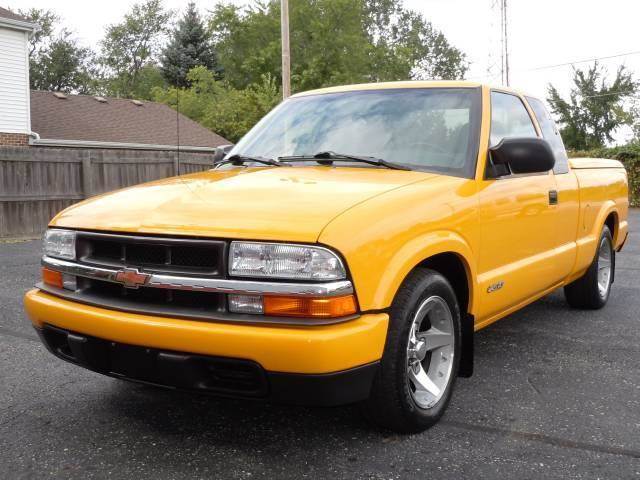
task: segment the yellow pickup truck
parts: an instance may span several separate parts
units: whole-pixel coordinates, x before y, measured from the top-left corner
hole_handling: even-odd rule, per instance
[[[108,376],[162,386],[225,396],[318,405],[360,403],[367,418],[381,426],[401,432],[420,432],[437,422],[450,400],[456,377],[473,373],[473,333],[562,286],[571,308],[597,309],[606,305],[614,279],[615,256],[627,239],[628,188],[626,172],[618,161],[599,159],[568,159],[556,126],[540,100],[511,90],[469,82],[399,82],[338,87],[296,94],[269,113],[231,151],[221,151],[210,171],[161,180],[95,197],[64,210],[52,220],[43,240],[42,282],[25,295],[26,310],[46,347],[57,357]]]

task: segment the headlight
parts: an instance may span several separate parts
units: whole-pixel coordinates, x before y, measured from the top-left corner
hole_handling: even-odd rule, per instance
[[[59,258],[73,260],[76,258],[75,243],[75,232],[73,231],[56,229],[48,229],[45,233],[43,240],[43,251],[44,255]]]
[[[328,249],[321,247],[285,244],[248,242],[232,242],[229,259],[229,274],[235,276],[282,278],[304,280],[337,280],[346,278],[346,271],[339,257]]]

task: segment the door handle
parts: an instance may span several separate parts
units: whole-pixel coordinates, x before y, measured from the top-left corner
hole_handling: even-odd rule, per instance
[[[558,203],[558,191],[556,190],[550,190],[548,194],[549,204],[550,205],[557,205]]]

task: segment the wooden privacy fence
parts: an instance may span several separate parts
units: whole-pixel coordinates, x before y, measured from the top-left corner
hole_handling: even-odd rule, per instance
[[[94,195],[144,182],[175,175],[178,171],[182,174],[206,170],[212,167],[212,155],[208,153],[180,152],[179,169],[176,152],[164,151],[31,147],[0,147],[0,238],[32,237],[41,235],[50,219],[58,212],[67,206]]]

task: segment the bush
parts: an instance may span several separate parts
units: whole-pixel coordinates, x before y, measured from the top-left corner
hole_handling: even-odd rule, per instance
[[[238,140],[281,100],[281,92],[275,79],[269,75],[262,76],[261,82],[253,84],[242,90],[233,88],[224,82],[216,79],[215,74],[204,67],[196,67],[189,72],[188,77],[191,87],[177,90],[174,86],[167,89],[156,88],[153,93],[156,101],[166,104],[175,109],[176,101],[179,96],[179,109],[181,113],[234,143]]]
[[[628,173],[630,205],[634,207],[640,207],[640,142],[623,146],[608,148],[602,148],[586,151],[575,151],[569,152],[569,156],[574,158],[579,157],[588,157],[616,159],[623,163]]]

